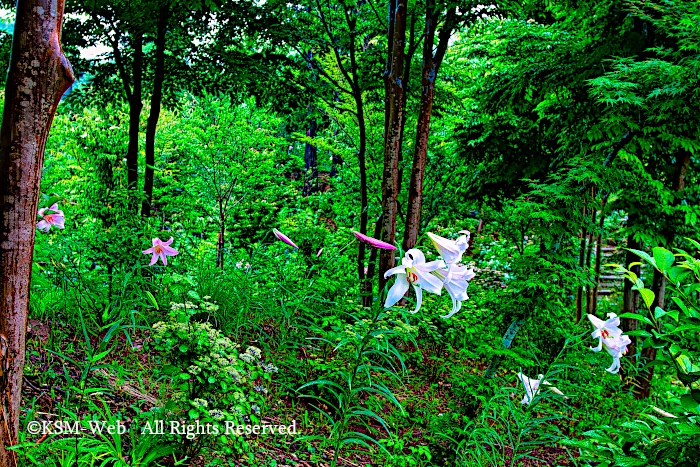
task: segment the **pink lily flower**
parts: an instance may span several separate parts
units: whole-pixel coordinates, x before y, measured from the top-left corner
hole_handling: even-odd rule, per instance
[[[38,214],[42,219],[37,224],[38,229],[44,232],[48,232],[52,226],[56,226],[57,228],[64,229],[64,216],[63,211],[59,210],[57,203],[54,203],[48,210],[53,213],[48,214],[44,214],[47,210],[46,208],[39,209]]]
[[[390,250],[396,250],[396,247],[390,244],[377,239],[373,238],[361,233],[356,231],[352,231],[353,235],[360,241],[368,244],[373,247],[381,249]]]
[[[157,261],[160,256],[163,264],[167,266],[167,256],[174,256],[178,255],[178,251],[175,249],[169,246],[173,241],[173,237],[171,237],[166,243],[157,238],[153,238],[152,243],[152,247],[142,252],[144,254],[153,254],[149,265],[150,266],[154,265]]]
[[[300,248],[288,237],[282,233],[278,230],[273,228],[273,234],[274,234],[276,238],[289,245],[296,249]]]
[[[320,257],[323,251],[323,248],[321,248],[317,253],[316,257],[318,257],[316,258]]]

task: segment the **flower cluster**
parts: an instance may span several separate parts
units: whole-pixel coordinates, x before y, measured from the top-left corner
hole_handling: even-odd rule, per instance
[[[617,374],[621,366],[620,360],[627,351],[627,347],[631,343],[631,339],[619,328],[620,324],[620,318],[614,313],[608,313],[608,320],[602,320],[591,314],[587,315],[594,327],[591,337],[598,340],[598,345],[590,348],[595,352],[601,351],[604,346],[613,359],[612,365],[605,370],[613,374]],[[563,395],[559,390],[552,386],[548,382],[543,380],[543,375],[539,375],[537,379],[531,379],[521,373],[518,373],[518,379],[522,382],[526,393],[522,401],[523,404],[530,404],[539,391],[540,385],[546,385],[549,389],[558,394]]]
[[[460,310],[462,302],[468,299],[467,293],[468,281],[475,277],[474,270],[459,262],[469,245],[469,232],[463,230],[461,236],[454,241],[431,233],[427,234],[442,257],[442,260],[426,262],[425,255],[418,249],[410,249],[406,252],[401,265],[391,269],[385,273],[385,279],[393,275],[397,277],[387,296],[385,307],[390,307],[397,303],[412,286],[416,294],[416,307],[412,313],[416,313],[420,309],[422,302],[422,290],[440,295],[444,286],[452,300],[452,311],[441,318],[449,318]]]
[[[612,366],[606,370],[613,374],[617,374],[620,369],[620,359],[627,351],[627,346],[632,343],[630,337],[623,334],[623,331],[619,328],[620,320],[615,313],[608,313],[608,319],[604,321],[588,313],[588,318],[596,329],[592,332],[591,337],[598,340],[598,345],[590,348],[595,352],[600,352],[604,346],[613,359]]]

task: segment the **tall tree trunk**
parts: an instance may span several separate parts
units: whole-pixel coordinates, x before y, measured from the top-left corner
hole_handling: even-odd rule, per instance
[[[305,170],[304,179],[303,196],[308,196],[315,191],[314,182],[317,182],[318,178],[317,159],[317,147],[309,143],[306,143],[305,150]],[[312,120],[306,134],[308,137],[316,137],[316,124],[315,120]]]
[[[224,265],[224,253],[225,221],[225,209],[223,199],[219,199],[219,230],[217,242],[216,259],[216,267],[221,268],[223,271]]]
[[[155,159],[155,138],[161,107],[165,74],[165,52],[166,36],[169,14],[168,6],[161,6],[157,26],[157,35],[155,43],[155,74],[149,114],[146,130],[146,164],[144,180],[144,199],[141,212],[142,216],[148,216],[152,207]]]
[[[636,385],[639,389],[635,396],[640,399],[649,397],[651,390],[651,383],[655,367],[647,365],[656,359],[657,349],[652,346],[647,346],[642,351],[643,361],[647,366],[643,372],[639,375]],[[678,193],[683,191],[685,187],[685,180],[690,160],[691,155],[689,151],[683,151],[677,162],[678,165],[676,175],[672,181],[672,188],[677,194],[673,201],[674,207],[680,203],[680,196]],[[650,309],[652,313],[657,306],[663,309],[664,305],[666,282],[666,278],[656,270],[654,270],[652,289],[655,295],[654,301]],[[665,233],[666,247],[670,249],[674,243],[676,233],[673,226],[667,228]],[[663,225],[670,226],[669,222]],[[647,331],[652,331],[648,327]]]
[[[592,254],[593,253],[595,236],[594,233],[597,217],[597,209],[594,207],[591,214],[591,229],[588,234],[588,245],[586,253],[585,269],[587,274],[590,274]],[[591,296],[592,288],[589,286],[586,287],[586,309],[587,313],[591,313]],[[593,203],[595,201],[596,193],[594,186],[591,190],[591,197]]]
[[[402,82],[403,88],[403,92],[400,105],[401,109],[401,114],[405,116],[406,112],[411,70],[411,65],[415,50],[415,16],[411,15],[408,45],[408,50],[404,56],[404,65]],[[406,118],[403,118],[399,132],[398,155],[398,159],[397,192],[400,193],[402,189],[403,173],[403,144],[405,131]]]
[[[366,278],[364,285],[364,291],[363,306],[369,307],[372,305],[373,289],[373,278],[375,274],[376,265],[378,253],[378,248],[371,248],[369,256]],[[374,238],[379,238],[381,234],[381,229],[382,225],[381,220],[382,218],[381,213],[375,222],[374,233]]]
[[[383,140],[386,141],[389,129],[390,109],[390,102],[389,98],[390,94],[390,78],[392,71],[392,64],[394,47],[392,42],[394,35],[396,17],[394,13],[398,0],[389,0],[388,5],[388,39],[387,58],[386,65],[383,77],[384,82],[385,94],[384,102],[385,106],[384,115],[384,123]]]
[[[127,179],[129,187],[135,194],[138,180],[138,161],[139,139],[139,131],[140,117],[143,105],[141,100],[142,98],[142,69],[143,47],[143,36],[141,32],[132,34],[134,53],[132,68],[133,80],[133,89],[129,101],[129,138],[126,158],[127,168]]]
[[[623,313],[637,313],[638,295],[638,291],[632,290],[633,284],[630,280],[625,280],[623,288]],[[637,330],[637,320],[630,318],[623,318],[623,327],[624,331]],[[634,233],[629,233],[626,244],[627,249],[640,249],[642,245],[634,239]],[[636,362],[636,336],[631,336],[631,343],[628,347],[628,353],[632,358]],[[638,258],[633,252],[627,251],[625,257],[625,266],[627,267],[633,262],[637,262]],[[641,274],[641,269],[640,265],[635,265],[629,269],[639,277]],[[627,221],[628,227],[635,224],[636,220],[636,215],[630,214]]]
[[[403,242],[404,249],[409,249],[414,247],[417,241],[420,224],[420,217],[427,150],[432,108],[434,100],[435,83],[438,71],[446,52],[453,25],[453,19],[457,10],[453,8],[447,12],[445,23],[441,29],[437,49],[433,57],[433,51],[436,26],[438,15],[434,12],[435,0],[426,0],[426,16],[421,87],[421,100],[416,132],[416,138],[409,190],[409,196]]]
[[[25,341],[33,251],[36,227],[36,218],[45,145],[56,109],[61,97],[74,81],[74,75],[70,64],[63,53],[60,41],[64,0],[18,0],[10,64],[5,91],[5,102],[1,134],[0,173],[0,274],[3,282],[0,316],[0,399],[2,407],[0,425],[0,466],[17,466],[17,456],[4,448],[17,443],[22,381],[25,358]]]
[[[608,198],[608,194],[604,194],[602,199],[600,216],[596,241],[594,271],[594,286],[591,295],[591,301],[590,312],[592,315],[596,315],[598,299],[598,289],[600,281],[601,258],[604,223],[605,218],[604,211]]]
[[[395,9],[392,13],[394,17],[394,33],[390,40],[392,51],[392,56],[390,72],[388,78],[388,109],[389,113],[388,124],[384,144],[384,164],[382,186],[382,239],[386,242],[393,244],[395,241],[398,192],[398,162],[400,149],[400,138],[404,115],[403,116],[402,102],[404,91],[402,80],[405,50],[406,16],[406,0],[397,0]],[[386,280],[383,274],[394,266],[395,254],[392,250],[382,250],[380,254],[379,267],[379,289],[383,290]]]
[[[587,232],[584,222],[582,226],[581,233],[579,257],[579,266],[580,270],[583,270],[585,263],[586,244]],[[576,301],[576,323],[580,322],[582,318],[583,310],[583,300],[584,286],[580,284],[577,288]],[[585,222],[586,217],[587,213],[585,205],[583,208],[583,221]]]

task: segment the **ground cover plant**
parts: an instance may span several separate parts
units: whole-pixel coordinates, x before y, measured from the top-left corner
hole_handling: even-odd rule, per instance
[[[700,3],[677,0],[471,2],[391,1],[298,2],[130,0],[112,1],[21,0],[3,5],[0,21],[0,58],[7,67],[0,162],[0,272],[3,282],[0,319],[0,467],[295,466],[697,466],[700,455],[700,252],[698,170],[700,142]]]

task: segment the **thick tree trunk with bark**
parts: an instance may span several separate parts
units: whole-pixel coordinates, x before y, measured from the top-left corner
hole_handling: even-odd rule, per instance
[[[405,49],[406,21],[406,5],[405,0],[396,0],[395,8],[392,12],[394,26],[393,35],[390,39],[391,55],[391,66],[387,77],[388,83],[388,117],[384,145],[384,164],[382,186],[382,239],[391,244],[395,242],[398,190],[398,166],[401,137],[401,130],[404,117],[402,103],[404,96],[403,81],[402,83]],[[384,276],[386,271],[394,266],[395,254],[392,250],[382,250],[380,254],[379,267],[379,286],[381,291],[386,283]]]
[[[157,27],[157,35],[155,43],[155,73],[149,115],[147,122],[146,133],[146,164],[144,180],[144,199],[141,212],[142,216],[149,216],[152,207],[154,176],[155,154],[155,137],[161,109],[165,71],[165,54],[166,34],[169,15],[169,9],[165,6],[161,6]]]
[[[60,42],[64,0],[20,0],[18,4],[10,66],[6,86],[1,138],[0,169],[0,272],[3,282],[0,316],[0,394],[2,408],[0,415],[0,467],[17,465],[16,455],[4,448],[17,443],[18,436],[21,387],[25,357],[25,342],[33,248],[36,228],[36,220],[45,145],[55,112],[61,97],[74,81],[73,71],[62,50]]]
[[[409,196],[403,242],[403,246],[406,250],[414,247],[417,241],[420,225],[420,216],[429,133],[437,73],[444,57],[453,28],[453,19],[456,13],[455,8],[450,9],[446,16],[445,23],[441,29],[437,49],[433,57],[433,53],[436,25],[438,18],[434,11],[435,4],[434,0],[427,0],[426,5],[426,16],[421,87],[421,100],[416,133],[416,138],[409,190]]]

